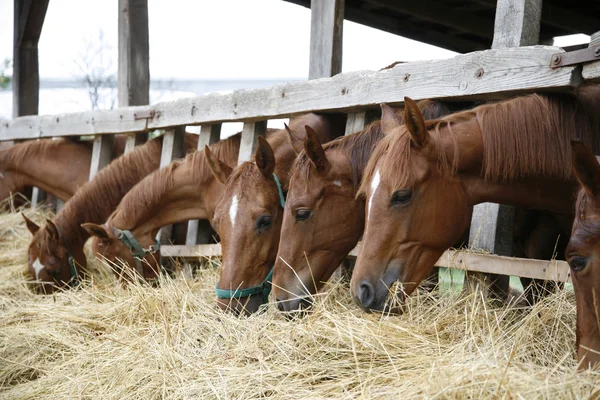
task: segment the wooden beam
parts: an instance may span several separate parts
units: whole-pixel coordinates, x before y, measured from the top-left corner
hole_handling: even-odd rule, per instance
[[[258,121],[256,122],[244,122],[238,159],[238,165],[251,160],[254,152],[258,143],[258,137],[266,135],[267,121]]]
[[[38,114],[39,96],[39,76],[38,43],[48,4],[48,0],[14,0],[13,21],[14,25],[13,34],[13,69],[12,84],[13,106],[13,117]]]
[[[37,187],[33,187],[32,191],[31,208],[37,208],[46,198],[46,193]]]
[[[439,267],[455,268],[467,271],[505,275],[509,275],[563,282],[570,282],[570,270],[567,262],[554,260],[549,261],[508,257],[469,251],[451,249],[445,252],[435,265]],[[161,251],[163,256],[168,257],[192,259],[192,258],[215,257],[221,256],[221,247],[219,243],[209,245],[183,246],[162,246]],[[349,257],[357,257],[360,247],[360,243],[350,252]]]
[[[468,15],[452,6],[449,6],[440,1],[428,0],[427,2],[411,1],[398,2],[397,0],[373,0],[372,2],[385,8],[407,14],[417,18],[422,21],[429,21],[446,27],[450,27],[459,31],[478,36],[482,38],[489,39],[493,39],[493,27],[486,19],[473,14]]]
[[[148,15],[148,0],[118,0],[118,32],[119,36],[118,47],[118,101],[119,107],[145,105],[149,104],[150,75],[149,70],[149,38]],[[145,143],[148,139],[148,135],[144,133],[130,135],[127,140],[125,152],[131,151],[134,146]]]
[[[584,80],[596,81],[600,81],[600,61],[595,61],[595,62],[584,64],[582,73]],[[600,30],[591,35],[589,47],[597,46],[599,53],[600,51]]]
[[[209,242],[212,231],[211,227],[208,221],[204,220],[192,220],[188,222],[188,226],[186,240],[186,245],[204,244]],[[203,151],[206,145],[211,145],[218,142],[220,140],[221,128],[221,124],[217,124],[213,125],[203,125],[200,131],[197,148],[198,151]]]
[[[311,2],[311,25],[309,79],[328,77],[334,76],[342,71],[342,49],[344,6],[345,0],[320,0]]]
[[[113,156],[112,152],[114,145],[114,135],[104,135],[100,136],[97,136],[94,138],[90,171],[89,180],[93,179],[99,171],[111,162]]]
[[[131,133],[182,125],[212,124],[227,121],[251,121],[279,118],[315,111],[337,111],[352,112],[367,108],[376,108],[382,101],[393,106],[402,104],[405,95],[417,100],[432,98],[443,99],[451,97],[455,100],[496,100],[519,94],[548,89],[572,89],[580,83],[581,77],[577,66],[554,69],[549,68],[553,54],[563,52],[561,48],[537,46],[489,50],[457,56],[451,59],[404,63],[383,71],[362,71],[340,74],[332,78],[286,83],[263,89],[238,90],[228,94],[211,94],[162,103],[149,107],[140,106],[110,110],[94,111],[39,117],[26,117],[0,122],[0,140],[5,140],[60,136],[74,136],[109,133]],[[152,119],[135,119],[136,114],[155,112]]]
[[[494,28],[494,37],[492,47],[494,49],[536,45],[539,41],[539,35],[541,22],[542,0],[497,0]]]

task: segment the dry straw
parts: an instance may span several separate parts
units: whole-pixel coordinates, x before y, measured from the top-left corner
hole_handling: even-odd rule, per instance
[[[347,286],[333,283],[318,301],[314,312],[306,318],[288,321],[271,306],[265,313],[241,319],[218,311],[214,305],[213,287],[218,277],[216,269],[199,270],[194,280],[163,278],[157,287],[137,283],[124,288],[115,283],[106,265],[97,264],[92,279],[81,288],[51,296],[33,295],[27,288],[23,273],[30,236],[17,213],[0,214],[0,398],[47,399],[68,398],[113,399],[138,398],[215,398],[224,399],[277,398],[384,398],[501,399],[538,398],[557,399],[588,398],[600,390],[599,372],[577,373],[574,349],[575,306],[573,294],[565,290],[532,308],[501,306],[484,301],[480,295],[419,294],[410,298],[403,316],[368,315],[358,310],[351,301]],[[41,222],[43,215],[27,211],[31,217]]]

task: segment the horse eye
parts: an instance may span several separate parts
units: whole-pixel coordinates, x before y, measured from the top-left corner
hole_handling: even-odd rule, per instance
[[[412,196],[412,191],[410,190],[400,190],[393,193],[391,201],[391,205],[401,205],[406,204],[411,200]]]
[[[259,232],[263,231],[267,229],[271,226],[272,221],[272,217],[269,215],[261,215],[257,220],[256,225],[257,229]]]
[[[309,210],[303,209],[299,209],[295,211],[295,217],[296,221],[304,221],[308,219],[309,219],[312,214],[313,213]]]
[[[588,261],[585,257],[575,256],[570,259],[569,264],[571,268],[574,272],[579,272],[583,270],[587,265]]]

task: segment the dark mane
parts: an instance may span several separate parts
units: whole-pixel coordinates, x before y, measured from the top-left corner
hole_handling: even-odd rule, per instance
[[[118,158],[98,173],[93,180],[81,187],[56,216],[54,221],[63,231],[69,244],[73,247],[82,246],[89,236],[85,230],[79,226],[83,223],[88,222],[100,224],[104,223],[111,213],[130,189],[144,177],[159,167],[163,140],[162,136],[148,142],[129,153]],[[186,134],[186,149],[195,148],[193,142],[197,140],[197,135]]]
[[[568,180],[572,179],[570,139],[578,139],[588,145],[596,155],[600,150],[600,115],[597,111],[600,106],[599,85],[589,85],[571,93],[532,94],[493,104],[482,105],[472,110],[456,113],[440,119],[426,122],[430,137],[439,155],[438,164],[443,174],[455,174],[458,165],[460,153],[456,131],[458,123],[475,119],[481,132],[484,150],[481,174],[488,180],[509,182],[528,177],[537,176],[553,177]],[[403,126],[386,136],[376,148],[366,170],[359,193],[364,193],[365,184],[371,180],[377,165],[383,178],[397,188],[411,187],[415,182],[414,172],[410,161],[411,141],[409,132]],[[378,161],[387,151],[394,155],[383,158],[378,164]],[[442,148],[450,141],[450,148]]]
[[[185,166],[190,167],[193,182],[200,184],[213,177],[203,150],[188,154],[184,159],[174,161],[167,166],[155,171],[146,177],[127,193],[111,217],[111,219],[118,213],[123,213],[132,225],[125,228],[131,229],[139,221],[150,218],[156,207],[164,196],[174,187],[174,172]],[[241,133],[238,133],[226,139],[213,144],[210,148],[217,158],[229,165],[234,164],[237,159],[240,145]]]

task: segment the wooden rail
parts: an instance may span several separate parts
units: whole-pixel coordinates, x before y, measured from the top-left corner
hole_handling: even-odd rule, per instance
[[[529,259],[501,256],[464,250],[446,250],[435,266],[466,270],[474,272],[491,273],[564,282],[570,281],[570,270],[567,262],[554,260],[550,261]],[[210,244],[206,245],[184,246],[161,246],[161,255],[165,257],[192,259],[207,257],[217,257],[221,255],[221,246],[217,244]],[[360,247],[360,243],[350,252],[349,257],[357,257]]]
[[[379,71],[363,71],[340,74],[333,77],[299,82],[287,83],[264,89],[239,90],[229,94],[210,94],[147,106],[128,107],[111,110],[94,111],[45,116],[28,116],[0,122],[0,140],[28,139],[58,136],[121,134],[191,125],[212,124],[231,121],[262,121],[315,111],[328,112],[336,111],[351,112],[377,107],[382,102],[398,106],[406,95],[416,100],[430,98],[462,100],[466,99],[481,100],[500,99],[517,94],[549,89],[571,89],[582,82],[581,69],[576,66],[553,69],[549,67],[552,55],[564,51],[558,47],[535,46],[488,50],[461,55],[445,60],[423,61],[400,64],[390,69]]]

